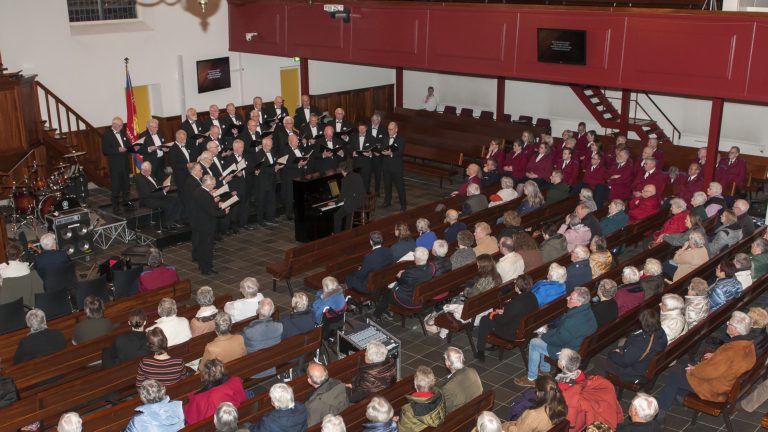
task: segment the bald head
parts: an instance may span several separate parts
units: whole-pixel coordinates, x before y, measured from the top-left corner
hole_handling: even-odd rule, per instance
[[[739,216],[748,212],[750,206],[748,202],[743,199],[739,199],[734,202],[733,206],[733,210],[736,215]]]
[[[653,184],[648,184],[643,187],[642,192],[642,196],[645,198],[651,197],[655,195],[656,195],[656,188]]]
[[[450,224],[452,224],[458,221],[459,215],[458,211],[454,209],[451,209],[447,210],[445,215],[446,221]]]
[[[307,377],[309,384],[315,388],[317,388],[323,384],[329,379],[329,375],[327,369],[322,365],[318,363],[313,362],[308,365],[307,372]]]

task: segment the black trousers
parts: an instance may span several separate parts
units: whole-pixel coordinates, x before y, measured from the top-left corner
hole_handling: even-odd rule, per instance
[[[276,212],[275,205],[276,196],[274,183],[271,185],[265,185],[258,188],[256,196],[257,214],[257,223],[262,224],[265,220],[270,221],[274,221]]]
[[[371,169],[371,174],[368,180],[369,180],[368,185],[370,185],[372,176],[374,186],[373,191],[376,196],[379,196],[380,194],[382,183],[382,158],[379,156],[375,156],[372,158]],[[365,190],[368,192],[368,189]]]
[[[198,265],[201,271],[205,272],[211,270],[213,266],[214,232],[206,230],[203,231],[199,230],[196,237],[197,244],[196,251]],[[196,230],[193,229],[193,235]]]
[[[334,233],[338,233],[352,228],[353,217],[353,213],[347,213],[343,207],[337,209],[334,215]]]
[[[114,169],[110,168],[111,192],[111,202],[113,207],[117,207],[121,202],[125,203],[129,202],[129,192],[130,188],[129,181],[129,175],[126,168]]]
[[[392,198],[392,191],[393,185],[396,188],[401,208],[406,208],[406,195],[403,177],[403,173],[401,165],[395,167],[386,167],[383,171],[385,191],[385,196],[384,201],[385,205],[391,204]]]
[[[179,200],[173,196],[166,196],[163,198],[148,198],[144,200],[145,206],[152,209],[160,209],[163,214],[163,222],[166,224],[174,223],[179,220],[181,212],[181,208]]]

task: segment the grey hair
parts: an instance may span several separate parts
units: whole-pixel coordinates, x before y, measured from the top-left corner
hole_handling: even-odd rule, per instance
[[[35,333],[43,330],[47,328],[46,317],[45,312],[37,308],[35,308],[26,313],[25,319],[26,323],[29,328],[31,333]]]
[[[737,331],[739,335],[744,335],[748,334],[751,330],[752,326],[752,320],[746,313],[739,311],[734,311],[729,319],[728,324],[734,327]]]
[[[620,210],[624,210],[626,207],[625,202],[619,199],[613,199],[610,204],[614,205],[616,207]]]
[[[162,254],[160,250],[156,248],[149,248],[147,256],[147,263],[149,267],[155,268],[161,265],[163,261]]]
[[[159,121],[155,118],[150,118],[147,122],[147,128],[153,125],[158,125],[159,123]]]
[[[692,247],[699,248],[704,247],[706,243],[706,238],[704,233],[699,229],[697,229],[692,231],[689,235],[689,242]]]
[[[51,233],[45,233],[40,238],[40,244],[43,249],[47,251],[50,250],[54,250],[57,246],[57,242],[55,234]]]
[[[321,283],[323,291],[323,298],[327,298],[327,297],[343,290],[338,281],[335,277],[327,276],[323,278]]]
[[[698,206],[704,204],[707,200],[707,196],[704,192],[698,191],[692,195],[691,202],[692,206]]]
[[[56,429],[60,432],[82,432],[82,420],[80,416],[77,412],[68,412],[63,414],[60,418]]]
[[[640,274],[637,268],[633,266],[626,266],[622,271],[622,283],[637,283],[640,279]]]
[[[463,351],[455,347],[448,347],[444,353],[444,357],[449,369],[453,372],[460,370],[464,368],[464,355]]]
[[[467,196],[471,196],[480,194],[480,186],[474,183],[472,183],[468,185],[467,190]]]
[[[308,296],[302,292],[298,292],[293,295],[291,302],[291,306],[293,311],[298,312],[302,312],[307,310],[309,303]]]
[[[422,265],[427,263],[429,256],[429,252],[426,248],[422,247],[416,247],[414,253],[414,261],[416,265]]]
[[[502,432],[502,428],[500,419],[492,412],[488,411],[483,411],[477,418],[476,428],[478,432]]]
[[[768,251],[768,240],[765,239],[761,237],[761,238],[756,239],[752,244],[752,246],[754,246],[759,249],[762,253]]]
[[[428,219],[424,218],[418,218],[416,222],[416,228],[419,233],[428,232],[430,228],[430,223]]]
[[[384,398],[380,396],[374,396],[366,407],[366,417],[369,421],[377,423],[384,423],[390,421],[394,415],[394,411],[390,403]]]
[[[677,209],[678,210],[682,211],[686,209],[687,208],[687,204],[683,199],[679,198],[673,198],[670,202],[670,206]]]
[[[245,277],[240,283],[240,291],[245,298],[252,298],[256,297],[259,292],[259,284],[257,280],[253,277]]]
[[[201,306],[209,306],[213,304],[214,300],[214,296],[213,289],[209,286],[202,286],[197,290],[196,295],[196,302]]]
[[[502,177],[500,182],[501,184],[501,188],[504,189],[512,189],[514,186],[514,182],[512,178],[510,177],[504,176],[506,177]]]
[[[328,414],[323,417],[321,428],[321,432],[346,432],[346,427],[343,418],[339,415]]]
[[[748,254],[742,253],[737,253],[734,258],[734,263],[738,271],[747,270],[751,268],[751,259]]]
[[[670,294],[663,294],[661,301],[667,311],[683,310],[685,307],[685,303],[682,297],[676,294]]]
[[[581,305],[588,304],[591,298],[591,292],[585,287],[579,286],[574,288],[573,292],[576,296],[576,300],[578,300]]]
[[[579,260],[585,260],[589,258],[590,256],[590,252],[588,248],[586,246],[582,245],[577,245],[573,250],[573,252]]]
[[[275,408],[279,410],[292,409],[294,406],[294,394],[291,387],[282,383],[277,383],[270,388],[269,395],[272,403]]]
[[[662,270],[662,265],[660,261],[654,258],[648,258],[645,262],[643,268],[643,273],[647,275],[655,276],[661,274]]]
[[[139,389],[139,394],[141,401],[145,404],[153,404],[162,401],[166,396],[166,390],[164,385],[153,379],[148,379],[143,381]]]
[[[598,291],[605,299],[609,300],[614,298],[616,294],[617,290],[617,285],[615,281],[611,279],[604,279],[599,282],[598,287]]]
[[[217,335],[220,336],[226,335],[230,333],[232,325],[232,317],[228,313],[223,311],[219,311],[215,316],[214,321],[214,329]]]
[[[717,182],[712,182],[708,185],[711,190],[717,194],[721,194],[723,190],[723,188],[721,184]]]
[[[432,390],[435,384],[436,380],[435,376],[431,368],[422,365],[417,367],[417,369],[414,375],[414,386],[417,391],[426,392]]]
[[[560,352],[557,363],[561,370],[566,374],[572,374],[576,373],[579,369],[581,362],[581,357],[579,353],[571,349],[567,348],[563,348]]]
[[[385,360],[387,356],[388,352],[387,348],[380,342],[376,341],[372,341],[367,344],[365,358],[367,363],[371,364],[374,363],[379,363]]]
[[[635,407],[635,415],[643,422],[648,422],[652,421],[659,411],[659,407],[655,398],[643,392],[638,392],[631,402],[631,407]]]
[[[239,415],[236,407],[231,402],[223,402],[218,407],[214,415],[214,424],[217,431],[224,432],[237,432],[238,424]]]
[[[552,263],[549,267],[547,278],[548,280],[560,282],[564,283],[567,278],[567,273],[566,268],[556,263]]]
[[[581,219],[576,212],[572,212],[570,216],[569,227],[573,228],[581,224],[582,223]]]
[[[214,177],[210,175],[206,175],[201,179],[201,183],[204,185],[215,185],[216,181]]]
[[[448,245],[447,241],[441,239],[437,240],[433,243],[432,251],[435,256],[441,257],[445,257],[448,251],[449,246]]]
[[[171,298],[164,298],[159,302],[158,309],[158,313],[160,317],[166,317],[175,316],[177,313],[177,305],[175,300]]]
[[[140,168],[143,169],[152,169],[152,164],[148,161],[143,161]]]
[[[259,319],[265,319],[269,318],[273,315],[275,307],[273,301],[269,298],[265,297],[259,302],[258,311]]]

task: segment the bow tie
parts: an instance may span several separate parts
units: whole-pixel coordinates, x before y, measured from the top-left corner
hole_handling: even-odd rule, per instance
[[[343,122],[341,121],[336,121],[337,124],[341,124]]]

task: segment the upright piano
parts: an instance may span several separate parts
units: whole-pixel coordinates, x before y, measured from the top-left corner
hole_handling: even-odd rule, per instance
[[[328,175],[318,174],[293,179],[295,239],[300,242],[307,242],[331,235],[333,231],[333,216],[337,208],[343,204],[340,198],[340,192],[342,173],[336,173]]]

